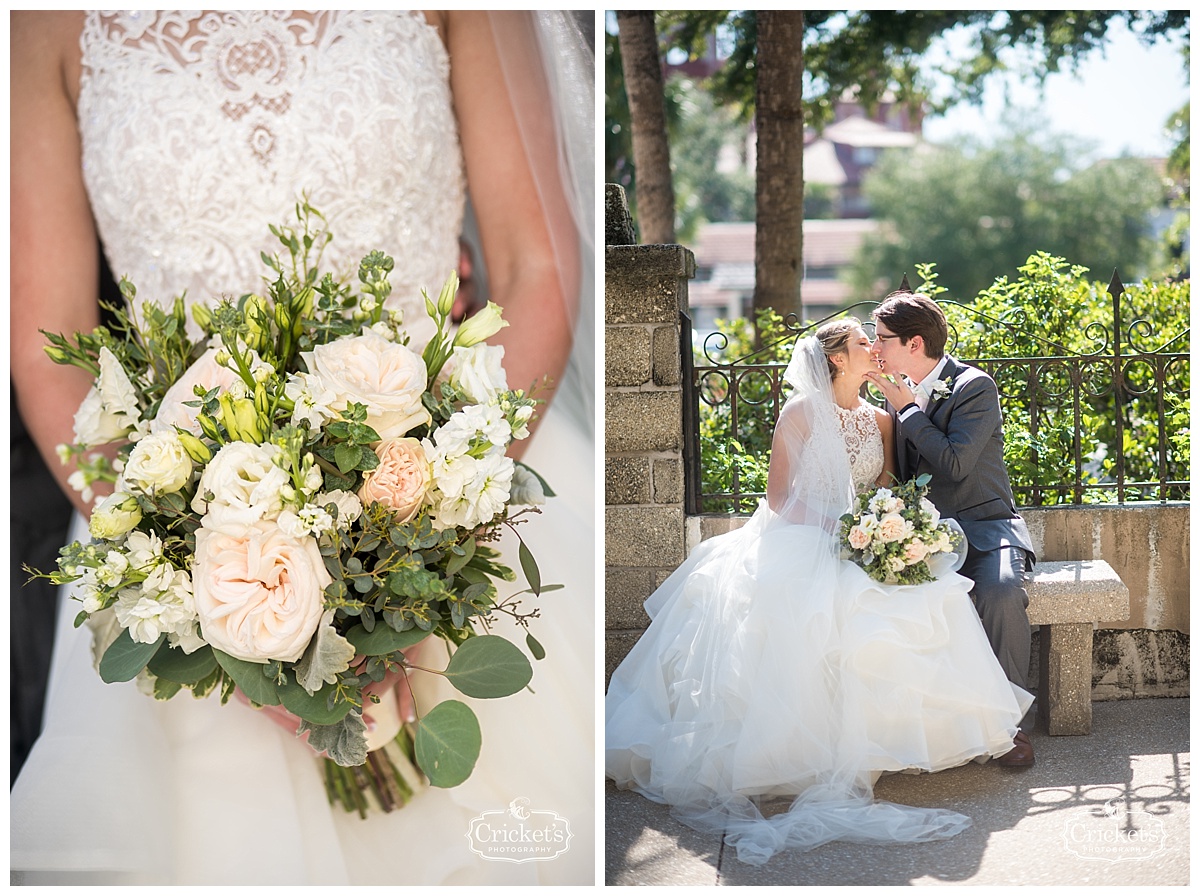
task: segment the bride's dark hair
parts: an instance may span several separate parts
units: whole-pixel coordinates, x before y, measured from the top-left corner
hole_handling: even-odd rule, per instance
[[[826,357],[831,379],[837,376],[839,370],[832,360],[832,356],[846,352],[848,340],[852,331],[861,326],[861,321],[854,317],[846,317],[826,324],[819,328],[815,334]]]

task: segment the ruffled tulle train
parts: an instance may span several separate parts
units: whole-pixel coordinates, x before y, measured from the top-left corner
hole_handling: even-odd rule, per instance
[[[935,771],[1007,752],[1032,696],[1008,683],[995,660],[969,596],[970,582],[944,566],[937,581],[918,586],[884,586],[836,555],[831,536],[821,528],[787,524],[763,505],[743,529],[704,542],[646,603],[653,623],[613,675],[606,699],[606,771],[616,784],[668,805],[677,818],[702,830],[722,832],[744,862],[761,863],[782,849],[809,849],[833,840],[907,842],[953,836],[971,823],[958,813],[875,802],[871,789],[880,772],[907,770]],[[796,797],[786,812],[765,816],[758,804],[780,796]]]

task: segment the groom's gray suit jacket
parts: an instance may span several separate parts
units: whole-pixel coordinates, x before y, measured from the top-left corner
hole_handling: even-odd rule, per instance
[[[985,372],[948,357],[939,379],[953,381],[947,397],[931,396],[925,411],[912,413],[902,424],[897,418],[896,447],[900,478],[905,480],[927,473],[931,475],[928,497],[943,516],[954,518],[962,526],[971,547],[985,551],[1016,545],[1027,551],[1031,563],[1034,559],[1033,546],[1026,524],[1017,512],[1008,473],[1004,463],[1002,418],[997,386]]]

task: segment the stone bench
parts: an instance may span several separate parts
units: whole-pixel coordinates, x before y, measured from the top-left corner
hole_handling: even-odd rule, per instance
[[[1081,735],[1090,733],[1092,718],[1091,691],[1093,630],[1095,623],[1125,620],[1129,615],[1129,590],[1108,563],[1100,560],[1079,561],[1038,561],[1027,587],[1030,600],[1028,613],[1031,624],[1040,626],[1039,684],[1037,697],[1038,717],[1050,735]]]

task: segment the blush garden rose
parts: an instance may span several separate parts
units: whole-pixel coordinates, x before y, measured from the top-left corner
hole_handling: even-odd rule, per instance
[[[312,638],[324,612],[323,589],[333,580],[325,567],[317,542],[312,537],[292,538],[267,521],[241,527],[230,526],[219,532],[202,527],[196,532],[196,552],[193,570],[193,592],[202,635],[210,645],[244,661],[259,663],[275,660],[290,662],[298,660]]]

